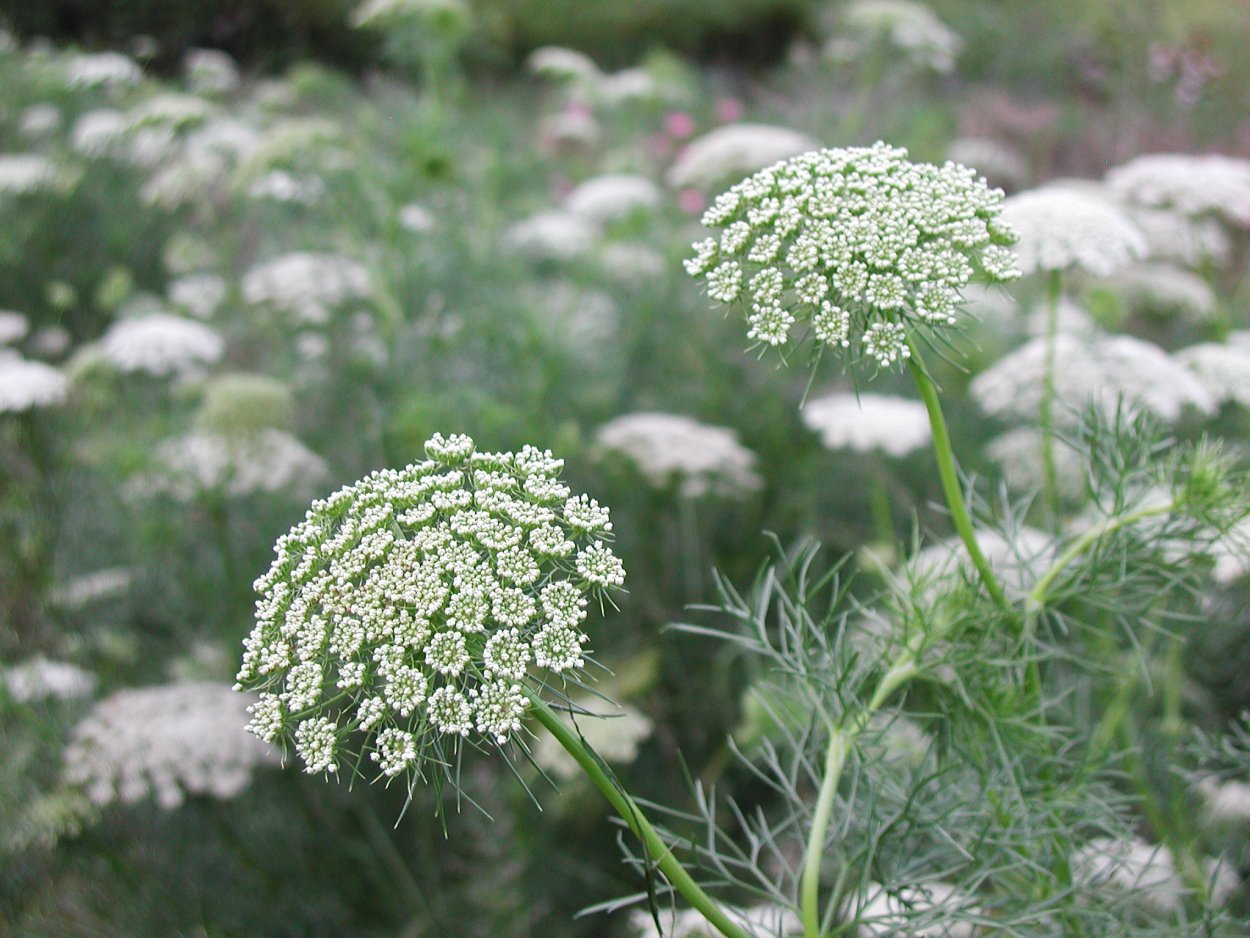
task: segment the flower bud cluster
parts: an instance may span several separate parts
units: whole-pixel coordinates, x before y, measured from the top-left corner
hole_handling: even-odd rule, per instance
[[[878,143],[871,147],[812,151],[764,169],[719,196],[702,218],[704,225],[722,232],[694,245],[696,255],[684,263],[690,275],[705,278],[708,296],[725,303],[743,302],[748,308],[749,339],[770,346],[786,345],[795,324],[804,321],[819,344],[855,352],[884,368],[909,357],[909,333],[912,326],[938,327],[955,324],[963,287],[975,277],[1000,282],[1020,276],[1013,254],[1006,248],[1016,237],[998,218],[1003,191],[991,188],[970,169],[950,162],[941,167],[908,162],[907,151]]]
[[[437,758],[464,739],[505,744],[520,727],[528,702],[523,686],[531,667],[562,675],[582,667],[587,637],[581,628],[590,598],[601,600],[624,583],[624,567],[606,544],[613,530],[608,511],[588,496],[574,496],[558,477],[564,461],[528,445],[517,453],[478,453],[469,436],[437,434],[425,444],[428,459],[400,470],[382,470],[312,505],[304,521],[277,542],[273,567],[258,580],[257,624],[245,643],[239,686],[261,691],[248,728],[265,740],[291,739],[308,772],[336,771],[345,752],[389,776],[417,770],[428,751]]]

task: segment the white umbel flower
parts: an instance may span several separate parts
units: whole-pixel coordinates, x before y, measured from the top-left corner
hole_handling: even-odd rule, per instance
[[[801,413],[805,424],[820,435],[822,443],[831,450],[849,449],[861,452],[881,451],[891,456],[902,457],[927,445],[931,439],[931,430],[926,409],[921,402],[904,398],[872,394],[836,393],[809,401]]]
[[[596,700],[580,700],[574,702],[574,707],[590,710],[594,715],[575,718],[576,729],[591,748],[606,761],[615,765],[628,765],[636,759],[640,744],[650,736],[654,727],[653,723],[644,713],[629,705],[620,705],[616,708],[604,709],[603,702]],[[532,755],[536,764],[558,781],[569,782],[582,771],[576,762],[552,735],[544,733],[532,748]],[[564,722],[572,726],[574,722],[573,717],[563,716]]]
[[[36,657],[3,670],[3,681],[11,697],[19,703],[34,703],[52,698],[63,701],[85,698],[93,694],[97,681],[95,675],[69,663],[54,661],[41,657]]]
[[[295,252],[282,255],[254,266],[244,274],[240,285],[243,298],[249,303],[267,306],[290,314],[301,321],[316,325],[327,323],[333,310],[353,300],[362,299],[371,294],[371,283],[368,271],[362,263],[341,255],[307,252]]]
[[[51,188],[56,180],[57,174],[55,164],[45,156],[38,154],[0,154],[0,195],[23,195],[40,192]]]
[[[504,246],[510,250],[534,260],[565,262],[588,253],[599,242],[600,230],[596,223],[570,211],[548,210],[514,223],[505,230],[502,237]]]
[[[380,471],[313,504],[304,521],[277,542],[273,566],[258,581],[257,624],[245,642],[239,684],[262,691],[249,728],[267,741],[294,735],[308,771],[335,771],[341,755],[367,752],[385,774],[426,771],[425,758],[446,766],[463,737],[503,745],[513,737],[529,704],[526,685],[530,663],[558,675],[581,666],[583,600],[605,598],[623,580],[623,569],[604,541],[610,530],[606,509],[572,495],[557,479],[564,461],[528,445],[517,453],[479,453],[468,436],[435,434],[426,444],[427,460],[402,469]],[[416,759],[408,759],[410,735]],[[353,729],[367,733],[358,742]]]
[[[862,52],[864,45],[881,38],[906,55],[911,61],[944,74],[954,70],[956,57],[962,45],[960,36],[944,24],[930,8],[912,0],[854,0],[845,10],[842,17],[843,27],[849,34],[848,38],[857,52]],[[842,42],[835,40],[826,51],[835,57],[845,57],[851,50]]]
[[[207,432],[192,433],[162,441],[155,449],[156,469],[144,476],[136,489],[145,494],[163,493],[181,501],[188,501],[205,492],[219,492],[238,497],[259,493],[279,493],[307,497],[331,475],[325,461],[290,434],[273,428],[266,428],[252,434],[225,436]]]
[[[170,302],[199,319],[210,319],[227,296],[228,289],[225,280],[220,276],[209,273],[197,273],[184,276],[170,282],[166,291]]]
[[[987,455],[998,464],[1003,479],[1012,490],[1018,493],[1034,494],[1041,491],[1045,484],[1041,459],[1042,437],[1040,429],[1033,426],[1019,426],[990,441],[986,449]],[[1054,458],[1056,490],[1061,497],[1076,500],[1085,492],[1087,461],[1081,453],[1057,439],[1052,448]]]
[[[565,47],[545,46],[534,50],[526,60],[526,68],[533,73],[554,80],[582,84],[591,87],[598,85],[603,78],[603,73],[593,61],[583,53]]]
[[[1232,253],[1232,243],[1227,229],[1214,217],[1190,216],[1173,209],[1130,205],[1129,212],[1134,223],[1146,236],[1148,257],[1153,260],[1174,263],[1193,268],[1200,268],[1210,264],[1222,267],[1228,263]]]
[[[1113,288],[1130,310],[1157,316],[1179,315],[1189,320],[1206,320],[1214,314],[1218,302],[1214,291],[1202,277],[1186,269],[1166,263],[1157,262],[1136,265],[1121,272],[1108,280],[1107,285]]]
[[[183,69],[189,86],[194,92],[209,94],[223,94],[237,90],[242,81],[234,59],[226,52],[216,49],[195,48],[187,51],[183,58]]]
[[[1002,220],[1019,233],[1016,249],[1023,274],[1077,269],[1100,276],[1107,276],[1146,256],[1147,244],[1144,236],[1127,214],[1110,200],[1080,188],[1056,184],[1011,196],[1002,205]]]
[[[1205,777],[1199,782],[1198,791],[1202,799],[1205,812],[1210,821],[1218,825],[1244,827],[1250,823],[1250,782],[1235,780],[1222,781],[1213,777]]]
[[[729,496],[741,496],[760,488],[763,482],[756,469],[757,457],[740,443],[735,432],[726,428],[707,425],[688,417],[661,413],[641,412],[616,418],[599,428],[595,435],[599,453],[622,456],[633,463],[652,486],[662,490],[674,485],[682,496],[696,498],[710,493]]]
[[[247,717],[248,701],[223,684],[196,682],[117,691],[101,702],[76,726],[64,754],[64,778],[72,785],[81,786],[93,804],[132,803],[152,795],[160,806],[168,810],[180,806],[187,795],[207,795],[222,799],[234,798],[249,785],[256,769],[279,762],[277,754],[241,728]]]
[[[1126,199],[1148,206],[1171,208],[1189,216],[1216,215],[1239,227],[1250,228],[1250,160],[1215,154],[1191,154],[1164,153],[1139,156],[1107,173],[1106,180],[1109,187]]]
[[[1094,839],[1077,851],[1072,860],[1074,879],[1085,886],[1108,887],[1118,890],[1132,891],[1135,899],[1143,906],[1159,914],[1169,915],[1179,911],[1188,890],[1167,848],[1153,845],[1137,839],[1123,840],[1104,837]],[[1217,907],[1222,906],[1238,886],[1238,877],[1228,865],[1207,860],[1205,866],[1212,903]]]
[[[11,352],[0,351],[0,412],[20,412],[36,408],[50,407],[63,403],[68,394],[69,381],[58,369],[41,362],[27,360]]]
[[[1121,397],[1146,409],[1169,422],[1175,422],[1187,406],[1208,414],[1214,410],[1214,398],[1192,373],[1156,345],[1126,335],[1081,337],[1059,334],[1055,346],[1055,386],[1060,407],[1055,412],[1056,419],[1065,420],[1091,402],[1110,412]],[[1016,349],[976,377],[969,388],[984,411],[997,416],[1031,418],[1040,411],[1046,348],[1045,338],[1037,338]]]
[[[216,332],[199,322],[164,313],[154,313],[118,321],[113,324],[100,340],[99,349],[106,359],[124,372],[142,372],[156,376],[182,376],[198,366],[212,364],[221,358],[225,350],[225,342]]]
[[[75,152],[88,157],[99,157],[113,154],[118,150],[130,126],[125,115],[119,111],[111,109],[97,109],[83,114],[76,120],[70,134],[70,143]]]
[[[666,180],[670,186],[677,188],[715,189],[729,181],[757,171],[776,162],[817,148],[820,144],[810,136],[788,128],[754,123],[741,123],[723,126],[691,141],[668,171]]]
[[[102,87],[110,89],[129,87],[139,84],[142,78],[142,71],[138,64],[126,56],[115,51],[91,54],[79,54],[68,59],[65,64],[65,71],[67,82],[73,88],[91,88]]]
[[[1054,541],[1048,534],[1029,527],[1021,527],[1009,537],[993,529],[979,528],[974,532],[976,540],[991,568],[1002,581],[1009,593],[1022,596],[1030,590],[1037,578],[1049,568],[1054,558]],[[912,576],[918,582],[935,581],[960,569],[970,578],[976,577],[964,543],[956,536],[925,547],[907,562]]]
[[[609,223],[627,218],[637,212],[654,209],[659,206],[662,198],[659,188],[644,176],[620,173],[598,176],[581,183],[566,196],[563,202],[565,210],[596,223]]]
[[[1201,343],[1176,352],[1174,358],[1193,373],[1215,402],[1235,402],[1243,407],[1250,407],[1250,348],[1214,343]]]
[[[976,915],[980,913],[974,898],[947,883],[931,881],[889,892],[878,883],[869,882],[862,896],[856,901],[848,904],[847,917],[853,915],[859,924],[858,935],[862,938],[882,938],[903,934],[917,938],[973,938],[978,932],[976,924],[956,918],[960,913]]]

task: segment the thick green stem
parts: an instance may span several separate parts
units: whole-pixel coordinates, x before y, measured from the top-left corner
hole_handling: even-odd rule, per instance
[[[1003,588],[976,541],[970,516],[959,481],[954,455],[936,387],[926,368],[914,343],[909,343],[911,355],[908,364],[929,416],[932,433],[932,442],[940,479],[952,520],[976,570],[991,597],[1004,608],[1011,608]]]
[[[1058,310],[1062,281],[1062,272],[1057,270],[1051,272],[1048,280],[1047,313],[1040,421],[1043,475],[1043,498],[1049,526],[1052,530],[1057,529],[1058,515],[1057,473],[1055,464],[1053,414],[1056,394],[1055,381],[1055,363],[1058,327]]]
[[[607,773],[602,762],[587,745],[532,689],[524,687],[531,704],[531,712],[575,760],[643,845],[647,856],[676,890],[727,938],[749,938],[748,934],[730,919],[715,901],[702,890],[675,858],[638,805]]]

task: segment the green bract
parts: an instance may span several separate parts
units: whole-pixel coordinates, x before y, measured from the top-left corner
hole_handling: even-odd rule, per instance
[[[312,505],[304,521],[277,542],[274,564],[258,581],[257,624],[245,643],[238,687],[261,690],[248,729],[267,741],[292,739],[308,772],[336,771],[345,752],[363,764],[365,754],[384,776],[420,770],[427,753],[443,763],[445,750],[467,739],[504,745],[519,728],[528,703],[523,685],[532,667],[562,676],[582,667],[586,636],[581,628],[589,598],[601,599],[624,583],[624,568],[606,544],[612,527],[607,510],[585,496],[576,497],[557,479],[564,462],[528,445],[518,453],[478,453],[469,436],[437,434],[425,444],[429,459],[401,470],[382,470]]]
[[[1016,240],[1013,232],[997,220],[1003,191],[989,188],[971,169],[949,162],[942,167],[908,162],[906,150],[878,143],[871,147],[823,150],[803,154],[760,171],[719,196],[703,216],[703,225],[722,230],[720,236],[694,244],[696,255],[684,263],[690,275],[705,278],[708,296],[725,303],[741,302],[748,306],[749,339],[772,346],[785,344],[795,323],[805,321],[818,344],[852,350],[884,367],[909,356],[908,341],[912,326],[938,327],[955,324],[962,288],[974,278],[1000,282],[1020,276],[1013,255],[1005,246]]]

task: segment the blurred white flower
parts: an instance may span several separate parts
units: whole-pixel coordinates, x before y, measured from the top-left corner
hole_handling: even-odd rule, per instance
[[[49,103],[40,103],[29,106],[23,110],[19,119],[19,129],[23,136],[37,139],[45,137],[59,129],[62,122],[62,117],[58,107]]]
[[[1072,861],[1074,880],[1086,888],[1107,886],[1118,889],[1132,891],[1136,900],[1156,913],[1168,915],[1178,911],[1188,890],[1181,875],[1177,871],[1171,854],[1165,847],[1152,845],[1138,839],[1118,840],[1108,837],[1095,838],[1076,852]],[[1213,904],[1218,907],[1226,902],[1239,883],[1237,875],[1226,865],[1208,859],[1205,865],[1208,886]]]
[[[1004,480],[1010,488],[1019,493],[1036,493],[1042,490],[1045,483],[1041,458],[1042,438],[1040,429],[1033,426],[1021,426],[1008,431],[991,441],[986,448],[987,455],[998,464]],[[1053,449],[1056,490],[1061,497],[1074,500],[1081,497],[1086,488],[1086,461],[1083,455],[1064,443],[1062,439],[1055,439]]]
[[[653,723],[645,714],[626,704],[615,708],[606,707],[600,700],[576,700],[575,705],[590,711],[594,716],[579,716],[576,720],[576,729],[593,750],[607,762],[619,765],[630,764],[636,759],[640,743],[650,736],[653,730]],[[558,781],[569,782],[583,771],[574,759],[552,735],[545,733],[531,747],[534,762]],[[562,714],[565,723],[573,726],[573,719]]]
[[[1148,258],[1180,264],[1187,267],[1198,268],[1210,263],[1220,266],[1226,265],[1232,254],[1232,244],[1226,229],[1215,218],[1188,216],[1176,210],[1165,208],[1152,208],[1132,205],[1128,207],[1133,223],[1144,233],[1147,243]]]
[[[130,126],[125,115],[119,111],[111,109],[97,109],[82,114],[75,122],[70,135],[71,145],[75,151],[85,156],[97,157],[113,154],[120,145]]]
[[[224,181],[228,169],[225,158],[216,152],[204,150],[191,152],[184,150],[178,157],[158,169],[140,189],[140,200],[146,205],[157,205],[171,210],[186,205],[193,205],[208,201],[214,189]]]
[[[412,233],[426,233],[434,229],[435,223],[434,213],[427,207],[419,203],[410,203],[405,205],[399,210],[398,219],[401,226]]]
[[[1025,275],[1038,271],[1060,271],[1075,267],[1100,276],[1107,276],[1145,256],[1147,249],[1145,237],[1126,213],[1109,200],[1083,188],[1055,184],[1008,197],[1002,204],[1001,220],[1020,235],[1015,247],[1020,268]]]
[[[1180,350],[1174,354],[1175,359],[1191,371],[1216,402],[1233,402],[1245,407],[1250,407],[1250,348],[1214,343],[1202,343]]]
[[[919,401],[877,394],[834,393],[808,402],[802,409],[803,422],[820,436],[823,444],[830,449],[851,449],[861,453],[880,450],[893,457],[902,457],[927,445],[931,439],[931,430],[925,406]]]
[[[33,193],[49,189],[56,181],[57,173],[55,164],[47,157],[37,154],[0,154],[0,194],[21,195]]]
[[[105,599],[113,598],[126,592],[130,587],[133,577],[132,571],[126,567],[111,567],[100,569],[74,577],[53,590],[49,598],[51,603],[65,609],[76,610]]]
[[[625,219],[637,212],[657,208],[662,198],[659,188],[647,178],[639,175],[622,173],[598,176],[581,183],[566,196],[563,202],[565,210],[595,222],[608,223]]]
[[[695,498],[711,493],[728,496],[740,496],[761,488],[763,482],[756,469],[757,456],[739,442],[735,431],[726,428],[707,425],[688,417],[661,413],[640,412],[616,418],[601,426],[595,435],[598,452],[603,459],[609,454],[623,457],[633,463],[653,487],[663,490],[675,484],[680,496]]]
[[[567,211],[549,210],[533,215],[508,227],[503,234],[503,242],[509,249],[535,260],[567,261],[587,253],[598,242],[600,235],[598,227],[584,218]]]
[[[15,344],[26,336],[29,331],[29,320],[23,314],[8,310],[0,310],[0,346]]]
[[[254,772],[262,766],[278,764],[279,758],[265,744],[244,730],[249,700],[223,684],[200,682],[121,690],[102,701],[75,728],[64,754],[64,778],[72,785],[81,786],[93,804],[132,803],[152,795],[166,811],[182,805],[186,795],[208,795],[225,800],[238,795],[250,784]]]
[[[225,342],[216,332],[201,323],[166,313],[153,313],[115,322],[100,339],[99,348],[106,359],[124,372],[143,372],[157,376],[182,376],[200,365],[210,364],[219,360],[225,352]]]
[[[64,354],[69,348],[72,343],[72,336],[65,328],[58,326],[47,326],[37,330],[30,338],[30,348],[37,354],[45,358],[57,358]]]
[[[720,127],[690,142],[682,151],[667,173],[666,180],[671,187],[711,190],[729,181],[736,181],[774,163],[808,151],[818,149],[820,145],[814,138],[789,128],[753,123],[739,123]]]
[[[69,389],[69,381],[58,369],[41,362],[27,360],[12,352],[0,351],[0,413],[25,411],[30,409],[54,406],[65,401]]]
[[[215,111],[214,105],[197,95],[174,92],[164,92],[150,97],[131,108],[126,114],[130,128],[135,129],[152,126],[182,129],[203,124]]]
[[[1139,264],[1122,271],[1105,282],[1115,290],[1130,309],[1156,315],[1180,314],[1187,318],[1201,320],[1210,317],[1216,310],[1217,298],[1209,284],[1198,275],[1184,268],[1165,263]]]
[[[236,90],[241,82],[238,68],[233,58],[226,52],[216,49],[195,48],[187,51],[183,58],[183,68],[189,87],[196,93],[226,93]]]
[[[279,202],[312,205],[326,193],[325,182],[320,177],[313,175],[297,176],[284,170],[273,170],[252,180],[247,189],[248,196],[254,199],[267,199]]]
[[[1020,528],[1009,537],[993,529],[977,528],[974,532],[977,543],[994,573],[1002,580],[1004,587],[1010,594],[1023,595],[1029,591],[1038,577],[1044,574],[1054,560],[1054,543],[1052,537],[1028,526]],[[935,582],[961,568],[970,579],[976,576],[964,542],[956,536],[921,549],[907,562],[912,576],[918,582]]]
[[[851,35],[840,40],[837,36],[825,52],[839,59],[864,53],[864,44],[883,38],[916,63],[942,73],[953,71],[962,40],[927,7],[911,0],[854,0],[842,13],[843,28]]]
[[[1238,227],[1250,227],[1250,161],[1218,154],[1190,154],[1164,153],[1139,156],[1107,173],[1106,180],[1110,188],[1127,199],[1147,206],[1168,207],[1187,215],[1217,215]]]
[[[256,265],[244,274],[241,283],[242,295],[247,302],[288,312],[301,321],[313,324],[322,324],[328,321],[332,310],[350,301],[368,297],[372,290],[368,269],[357,261],[342,255],[306,252],[293,252]]]
[[[1211,555],[1215,563],[1212,573],[1213,579],[1222,586],[1230,586],[1250,572],[1250,517],[1235,524],[1221,537],[1212,544]]]
[[[97,682],[95,675],[72,664],[35,657],[8,668],[3,671],[3,680],[11,697],[19,703],[34,703],[51,698],[64,701],[84,698],[90,696],[94,690]]]
[[[856,917],[860,938],[906,935],[912,938],[973,938],[979,931],[974,923],[965,921],[949,921],[953,914],[963,913],[977,915],[979,910],[973,897],[944,882],[932,881],[889,891],[879,884],[870,881],[861,897],[848,904],[847,915]]]
[[[661,95],[663,89],[645,68],[628,68],[604,76],[597,86],[598,94],[606,103],[615,104],[630,101],[654,99]]]
[[[209,273],[187,274],[170,282],[167,287],[167,294],[169,301],[199,319],[208,319],[215,313],[224,299],[228,290],[225,280],[220,276]]]
[[[1061,334],[1056,338],[1054,379],[1059,404],[1054,417],[1065,422],[1091,401],[1109,413],[1120,397],[1140,405],[1169,422],[1175,422],[1188,405],[1208,415],[1215,408],[1212,397],[1195,376],[1156,345],[1126,335],[1077,337]],[[975,378],[969,391],[985,412],[998,416],[1032,418],[1040,411],[1046,344],[1044,338],[1036,338],[1005,356]]]
[[[138,85],[142,78],[142,71],[139,65],[127,56],[116,52],[104,52],[92,54],[80,54],[70,57],[65,64],[65,73],[68,84],[75,88],[85,88],[102,87],[112,89]]]
[[[1085,336],[1098,331],[1098,326],[1087,309],[1071,297],[1065,294],[1059,297],[1056,310],[1057,331],[1070,336]],[[1033,336],[1044,336],[1048,329],[1050,312],[1046,301],[1042,300],[1033,307],[1027,318],[1027,333]]]
[[[1242,826],[1250,824],[1250,783],[1237,780],[1221,781],[1213,777],[1205,777],[1199,783],[1198,788],[1208,819],[1217,824]]]
[[[136,481],[133,490],[142,495],[162,493],[182,501],[188,501],[205,492],[221,492],[231,496],[281,492],[296,498],[305,497],[324,485],[330,474],[326,463],[291,434],[272,428],[265,428],[251,434],[223,435],[210,432],[195,432],[165,440],[156,447],[154,454],[155,467]]]
[[[1030,174],[1028,163],[1023,154],[1009,145],[991,138],[979,137],[956,138],[948,147],[946,155],[949,160],[972,168],[992,184],[1012,188],[1019,188],[1028,181]]]
[[[578,51],[562,47],[548,46],[536,49],[527,57],[526,64],[528,70],[538,75],[559,81],[580,82],[592,86],[596,85],[603,79],[603,73],[589,57]]]
[[[262,138],[261,133],[250,124],[235,117],[215,116],[187,135],[185,142],[186,153],[210,152],[234,161],[248,158],[259,148]]]

